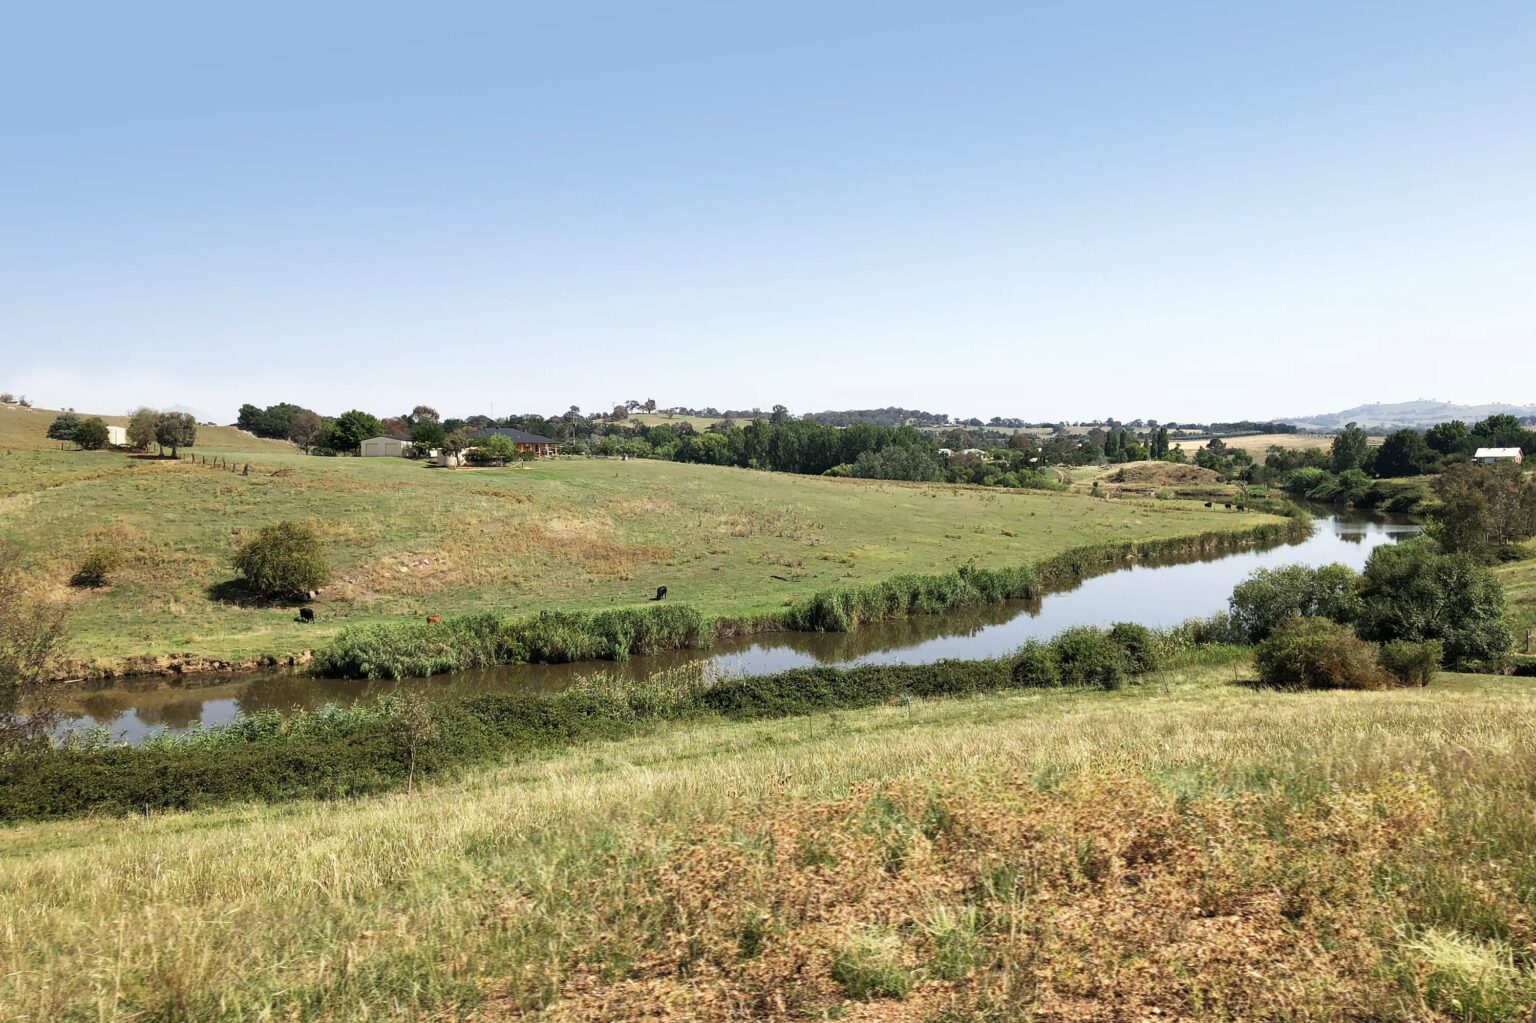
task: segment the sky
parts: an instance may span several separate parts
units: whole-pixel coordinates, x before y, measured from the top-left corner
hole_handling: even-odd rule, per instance
[[[1090,2],[456,3],[58,3],[13,5],[0,35],[0,387],[46,405],[117,414],[137,405],[178,406],[227,422],[243,401],[396,414],[424,402],[449,415],[606,408],[630,399],[691,407],[833,409],[896,405],[982,418],[1213,420],[1311,414],[1373,401],[1536,402],[1536,2]]]

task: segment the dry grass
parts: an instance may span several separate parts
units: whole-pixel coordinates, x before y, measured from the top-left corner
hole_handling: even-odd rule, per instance
[[[1221,438],[1228,448],[1245,450],[1261,462],[1272,446],[1303,450],[1332,448],[1333,436],[1318,434],[1263,434]],[[1196,440],[1173,437],[1170,446],[1181,447],[1190,457],[1208,445],[1208,439]],[[1367,439],[1371,446],[1378,446],[1384,441],[1384,437],[1372,436]]]
[[[1531,1012],[1536,890],[1536,690],[1522,680],[1453,678],[1424,690],[1280,695],[1233,687],[1230,667],[1169,675],[1138,691],[1106,695],[1018,694],[750,724],[698,725],[498,768],[406,796],[16,828],[0,834],[0,1018],[21,1020],[496,1019],[527,1016],[578,1019],[1496,1020],[1513,1023]]]

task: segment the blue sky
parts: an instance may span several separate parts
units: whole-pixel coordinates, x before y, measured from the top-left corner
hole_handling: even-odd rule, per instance
[[[448,413],[606,407],[629,398],[672,404],[814,409],[896,404],[967,415],[1197,419],[1303,414],[1383,399],[1536,402],[1536,3],[867,3],[679,4],[139,4],[31,4],[8,12],[0,53],[0,386],[44,403],[115,413],[141,403],[187,406],[226,421],[242,401],[396,413],[424,401]]]

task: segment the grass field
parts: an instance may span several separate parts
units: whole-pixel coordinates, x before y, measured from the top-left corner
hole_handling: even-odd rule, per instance
[[[494,470],[439,471],[405,459],[312,458],[229,429],[201,431],[197,454],[255,463],[248,476],[193,463],[130,458],[120,453],[58,450],[41,437],[51,415],[0,409],[0,436],[17,445],[0,459],[0,535],[22,549],[31,567],[75,605],[69,647],[80,668],[121,666],[127,659],[243,660],[262,655],[285,657],[316,647],[351,622],[495,608],[517,613],[550,607],[599,608],[641,603],[659,586],[711,616],[768,614],[824,588],[876,581],[900,572],[948,573],[971,561],[990,567],[1025,565],[1085,544],[1186,536],[1255,525],[1265,517],[1204,508],[1195,502],[1101,501],[1090,497],[815,478],[653,461],[557,460]],[[336,571],[318,604],[319,624],[297,625],[291,608],[247,607],[219,599],[235,546],[258,527],[283,518],[309,522],[323,535]],[[88,549],[108,544],[127,555],[113,585],[101,590],[70,590],[65,584]]]
[[[1307,434],[1263,434],[1222,438],[1227,447],[1244,450],[1261,461],[1272,446],[1303,450],[1331,448],[1333,437],[1329,435]],[[1183,439],[1175,437],[1171,439],[1171,446],[1180,447],[1191,456],[1208,445],[1209,439]],[[1369,446],[1378,446],[1385,441],[1383,437],[1368,437]]]
[[[1112,694],[1020,693],[752,723],[701,723],[503,765],[403,796],[18,827],[0,832],[0,1019],[34,1021],[500,1019],[1195,1020],[1525,1021],[1536,994],[1536,717],[1530,680],[1445,675],[1429,688],[1371,693],[1272,694],[1234,685],[1246,666],[1227,663],[1167,673],[1136,689]]]

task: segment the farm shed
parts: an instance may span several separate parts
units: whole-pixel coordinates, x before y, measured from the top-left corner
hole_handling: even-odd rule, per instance
[[[409,438],[397,435],[386,435],[366,439],[361,443],[360,454],[364,457],[405,457],[407,449],[412,443]]]
[[[1506,448],[1480,448],[1475,451],[1474,460],[1480,464],[1489,465],[1501,463],[1508,463],[1521,464],[1523,460],[1522,449],[1517,447],[1510,447]]]
[[[127,446],[126,428],[122,426],[112,425],[107,425],[107,441],[110,446]]]

